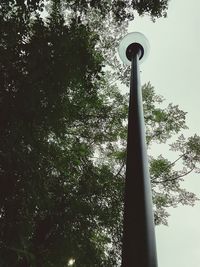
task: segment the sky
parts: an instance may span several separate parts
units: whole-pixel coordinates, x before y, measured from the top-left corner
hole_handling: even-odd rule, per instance
[[[166,100],[166,104],[171,102],[178,105],[183,110],[188,112],[187,117],[187,123],[189,130],[185,131],[185,136],[190,136],[196,133],[200,136],[199,110],[200,108],[200,69],[199,65],[200,59],[200,17],[199,13],[200,7],[200,0],[170,0],[169,5],[168,14],[167,18],[162,18],[153,23],[149,17],[136,17],[134,21],[129,24],[129,32],[136,31],[142,32],[148,39],[151,47],[149,56],[141,66],[141,78],[142,84],[149,81],[155,87],[156,93],[162,95]],[[169,226],[156,226],[156,232],[158,263],[159,267],[200,267],[200,201],[194,207],[188,206],[180,206],[176,209],[171,208],[167,211],[171,214],[168,221]],[[185,180],[183,186],[200,197],[200,174],[190,174]],[[161,154],[163,151],[163,147],[155,146],[154,154]],[[166,147],[165,155],[171,156]]]

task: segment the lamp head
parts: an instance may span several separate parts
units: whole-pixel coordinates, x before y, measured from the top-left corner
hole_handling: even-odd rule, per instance
[[[121,41],[118,49],[119,55],[124,64],[129,65],[131,65],[132,58],[134,54],[138,54],[139,58],[139,62],[141,63],[145,60],[149,53],[149,47],[150,49],[149,43],[146,37],[142,34],[138,32],[131,32],[133,33],[128,33]]]

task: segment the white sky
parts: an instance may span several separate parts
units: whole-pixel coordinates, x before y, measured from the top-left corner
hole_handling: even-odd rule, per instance
[[[134,21],[130,24],[129,31],[139,31],[146,35],[150,43],[151,49],[149,57],[141,66],[142,73],[141,78],[142,83],[150,81],[155,88],[157,93],[162,95],[166,99],[166,103],[171,102],[174,104],[178,104],[181,109],[188,112],[187,119],[187,124],[190,128],[186,133],[187,137],[195,133],[200,134],[199,114],[200,92],[200,17],[200,0],[171,0],[169,4],[168,17],[165,19],[159,19],[154,23],[147,17],[140,18],[136,17]],[[185,206],[181,206],[175,209],[169,209],[170,217],[168,221],[170,226],[160,226],[156,227],[156,232],[158,259],[159,267],[200,267],[200,202],[195,207]],[[184,186],[189,190],[195,192],[200,198],[200,174],[191,174],[186,179]],[[162,153],[163,147],[159,150],[157,145],[155,153]]]

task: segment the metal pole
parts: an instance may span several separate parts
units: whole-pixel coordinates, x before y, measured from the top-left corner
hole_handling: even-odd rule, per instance
[[[123,234],[122,257],[122,267],[157,267],[156,244],[155,239],[154,224],[152,208],[152,201],[150,181],[148,166],[146,143],[144,122],[143,109],[142,96],[138,63],[141,50],[137,48],[132,55],[131,79],[130,84],[130,100],[129,104],[128,127],[127,157],[125,191],[124,225]]]

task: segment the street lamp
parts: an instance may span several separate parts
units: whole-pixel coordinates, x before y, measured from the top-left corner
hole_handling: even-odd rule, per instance
[[[139,70],[139,63],[143,61],[148,56],[149,50],[149,42],[143,34],[137,32],[133,32],[126,35],[122,40],[119,46],[119,55],[124,63],[131,66],[130,95],[129,105],[128,124],[127,158],[126,169],[125,193],[124,216],[123,234],[122,255],[122,267],[157,267],[156,244],[155,239],[154,222],[152,208],[152,201],[150,180],[148,165],[146,143],[143,110],[143,109]]]

